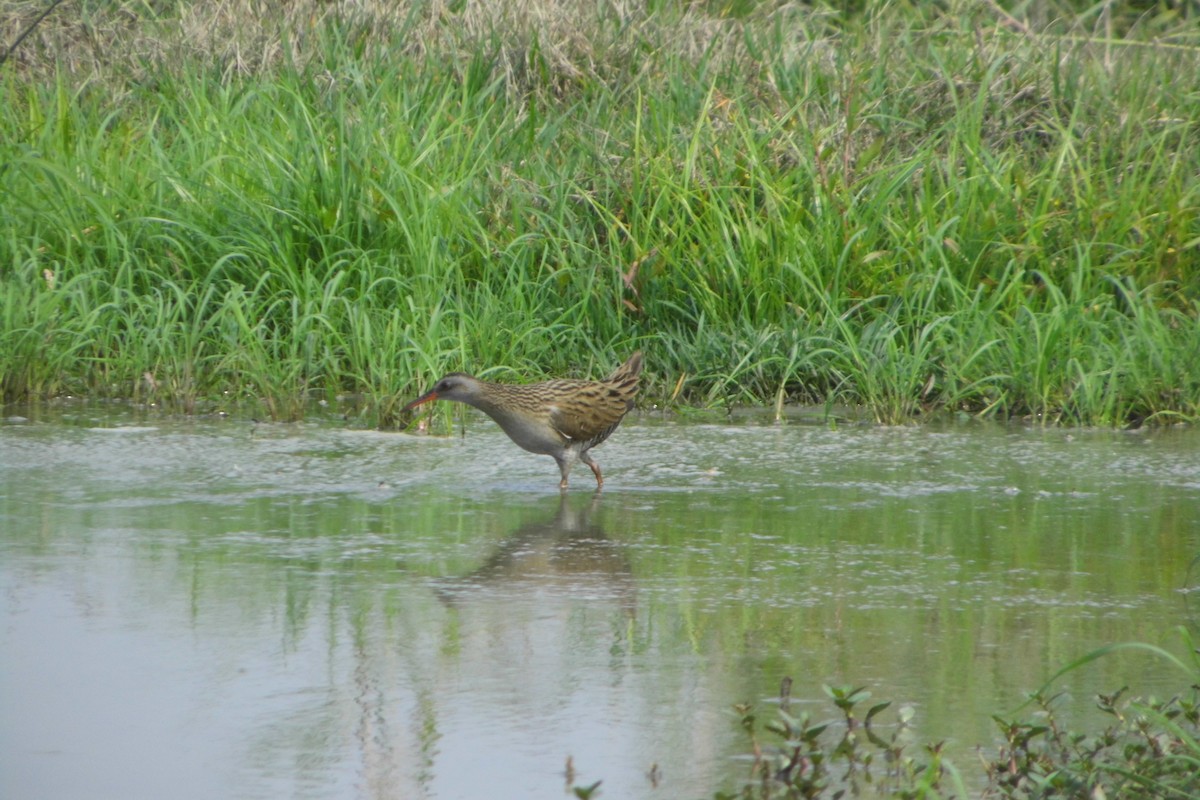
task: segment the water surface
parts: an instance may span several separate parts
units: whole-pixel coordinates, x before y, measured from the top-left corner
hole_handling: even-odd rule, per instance
[[[1185,430],[1126,432],[1030,429],[992,425],[896,428],[764,424],[754,419],[710,425],[633,418],[597,453],[607,486],[596,496],[585,468],[564,497],[553,461],[518,451],[487,419],[469,416],[465,436],[432,437],[353,430],[334,420],[274,426],[229,419],[182,419],[70,406],[45,418],[9,418],[0,433],[0,798],[565,797],[569,757],[577,785],[601,780],[608,798],[707,797],[745,777],[748,743],[730,706],[752,700],[767,714],[782,676],[792,676],[795,702],[824,718],[821,684],[853,684],[914,708],[918,741],[945,741],[960,768],[972,774],[975,746],[995,743],[991,714],[1011,710],[1058,668],[1101,644],[1138,639],[1180,650],[1172,630],[1196,624],[1193,559],[1200,553],[1200,434]],[[1086,726],[1093,693],[1131,684],[1141,693],[1178,691],[1185,683],[1162,663],[1127,652],[1080,669],[1064,680],[1064,714]]]

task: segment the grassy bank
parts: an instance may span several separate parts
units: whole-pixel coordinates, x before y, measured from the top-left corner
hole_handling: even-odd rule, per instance
[[[0,69],[0,391],[7,400],[69,393],[128,397],[188,410],[252,397],[277,419],[297,418],[313,395],[360,394],[371,417],[393,425],[397,403],[452,368],[500,379],[603,373],[635,347],[648,352],[650,399],[700,404],[801,402],[862,404],[884,422],[944,409],[1106,426],[1200,416],[1200,94],[1190,76],[1200,74],[1200,23],[1177,10],[1040,5],[1036,19],[979,3],[915,4],[688,6],[672,3],[409,3],[83,3],[58,7]],[[0,0],[4,42],[11,43],[44,5]]]

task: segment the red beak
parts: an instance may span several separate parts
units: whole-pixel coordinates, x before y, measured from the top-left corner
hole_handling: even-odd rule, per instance
[[[436,391],[432,390],[417,398],[409,403],[401,409],[401,413],[406,412],[416,407],[425,403],[434,401],[438,399]]]

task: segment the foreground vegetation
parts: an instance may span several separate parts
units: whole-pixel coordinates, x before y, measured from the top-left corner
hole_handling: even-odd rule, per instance
[[[1200,693],[1194,687],[1188,696],[1146,700],[1126,697],[1127,689],[1096,697],[1098,706],[1112,721],[1097,734],[1069,730],[1058,718],[1053,697],[1035,696],[1039,711],[1034,720],[995,718],[1004,740],[998,749],[982,756],[983,779],[964,774],[943,758],[941,743],[914,748],[904,720],[912,714],[911,706],[900,709],[900,722],[884,733],[873,728],[873,718],[892,704],[885,702],[863,707],[871,695],[863,688],[825,687],[839,715],[835,720],[815,722],[807,715],[793,716],[785,709],[761,726],[748,706],[742,719],[755,747],[751,779],[735,792],[716,792],[716,800],[790,798],[882,797],[891,798],[1053,798],[1087,800],[1094,798],[1196,798],[1200,793]],[[967,786],[982,782],[984,788],[971,790]]]
[[[1200,92],[1179,77],[1200,75],[1200,24],[1176,6],[1037,4],[1005,10],[997,3],[647,4],[435,2],[85,2],[58,7],[0,67],[0,395],[7,400],[74,394],[127,397],[189,411],[252,398],[277,419],[299,418],[312,398],[356,394],[366,415],[390,426],[401,403],[443,371],[464,368],[499,380],[604,373],[635,347],[649,354],[649,400],[705,404],[794,402],[861,405],[888,422],[943,409],[1105,426],[1200,417]],[[14,43],[45,4],[0,0],[3,42]]]
[[[814,721],[808,713],[792,714],[789,705],[790,678],[784,680],[779,709],[762,722],[752,706],[738,707],[742,724],[750,734],[754,757],[750,780],[734,793],[718,792],[715,799],[876,797],[899,798],[1056,798],[1074,800],[1133,798],[1194,798],[1200,795],[1200,650],[1193,648],[1190,665],[1154,646],[1131,644],[1099,650],[1070,665],[1030,699],[1038,707],[1033,720],[994,717],[1003,738],[999,749],[980,753],[984,776],[978,781],[942,758],[942,743],[916,748],[906,725],[913,715],[912,707],[902,707],[886,727],[876,721],[891,703],[870,703],[870,693],[864,689],[825,687],[837,713],[833,719]],[[1047,692],[1058,677],[1112,651],[1131,647],[1148,650],[1180,667],[1192,677],[1188,693],[1163,700],[1127,698],[1127,688],[1097,698],[1097,708],[1111,720],[1099,733],[1072,732],[1056,713],[1056,696]],[[967,789],[978,783],[983,789]]]

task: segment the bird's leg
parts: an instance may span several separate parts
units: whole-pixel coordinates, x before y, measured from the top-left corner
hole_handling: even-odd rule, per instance
[[[560,490],[566,490],[568,487],[568,476],[572,464],[570,460],[566,458],[560,458],[555,455],[555,459],[558,464],[561,473]]]
[[[597,490],[603,487],[603,479],[599,465],[587,452],[582,452],[579,459],[589,466],[595,475],[597,482]]]

